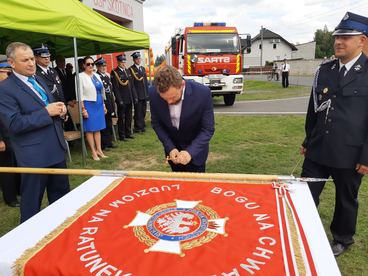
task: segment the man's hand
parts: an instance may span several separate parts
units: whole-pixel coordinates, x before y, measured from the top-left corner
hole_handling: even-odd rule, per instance
[[[5,141],[0,141],[0,152],[4,152],[6,150],[6,146],[4,142]]]
[[[356,166],[356,171],[361,174],[363,175],[368,174],[368,166],[363,165],[358,163]]]
[[[67,111],[65,104],[62,102],[55,102],[47,105],[46,108],[48,112],[51,117],[56,116],[64,117]]]
[[[300,154],[302,155],[306,155],[305,154],[307,150],[305,147],[301,146],[300,150]]]
[[[190,152],[184,151],[184,150],[179,152],[178,157],[177,159],[178,163],[185,165],[186,165],[190,162],[192,158],[190,154],[188,153]]]
[[[175,164],[178,164],[177,157],[178,159],[179,152],[175,147],[174,149],[170,151],[169,155],[169,159]]]

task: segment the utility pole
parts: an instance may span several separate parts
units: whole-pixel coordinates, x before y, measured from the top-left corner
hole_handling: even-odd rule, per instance
[[[260,61],[260,70],[262,76],[263,59],[263,26],[261,26],[260,37],[261,35],[261,46]]]

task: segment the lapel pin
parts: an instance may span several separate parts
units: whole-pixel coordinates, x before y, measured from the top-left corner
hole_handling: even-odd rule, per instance
[[[354,66],[354,70],[356,71],[360,71],[361,70],[361,66],[362,65],[358,64]]]

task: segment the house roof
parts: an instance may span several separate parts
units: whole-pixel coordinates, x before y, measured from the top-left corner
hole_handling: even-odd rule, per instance
[[[296,51],[297,49],[294,44],[291,43],[286,40],[281,36],[280,35],[269,30],[265,28],[263,28],[263,39],[279,39],[286,43],[292,50],[292,51]],[[252,43],[256,41],[261,39],[261,33],[259,33],[252,39]]]

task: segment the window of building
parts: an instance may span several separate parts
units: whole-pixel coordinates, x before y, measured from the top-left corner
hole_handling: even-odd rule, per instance
[[[275,42],[273,45],[273,49],[276,49],[277,48],[277,44]]]
[[[259,44],[259,49],[262,49],[262,44]]]

